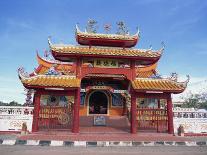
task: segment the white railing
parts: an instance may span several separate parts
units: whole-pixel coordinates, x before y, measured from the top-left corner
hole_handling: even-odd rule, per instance
[[[29,107],[11,106],[0,106],[0,131],[21,131],[22,125],[24,123],[26,123],[28,131],[32,131],[33,112],[34,107]]]

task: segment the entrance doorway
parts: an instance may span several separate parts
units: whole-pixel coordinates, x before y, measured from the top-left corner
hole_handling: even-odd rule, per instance
[[[108,97],[106,93],[102,91],[96,91],[92,93],[89,98],[89,114],[107,114],[108,112]]]

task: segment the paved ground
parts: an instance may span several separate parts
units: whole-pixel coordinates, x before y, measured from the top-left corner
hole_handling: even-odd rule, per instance
[[[66,132],[56,132],[50,131],[48,132],[41,132],[30,134],[25,136],[21,136],[20,134],[5,134],[0,133],[0,139],[12,139],[31,140],[52,140],[71,141],[78,141],[76,140],[85,141],[207,141],[207,137],[179,137],[171,135],[164,133],[141,133],[130,135],[132,134],[118,133],[110,133],[101,133],[74,134],[69,134]]]
[[[182,147],[177,146],[173,147],[172,146],[168,147],[156,147],[158,146],[150,147],[107,147],[101,148],[103,147],[90,147],[86,148],[76,147],[52,147],[32,146],[6,146],[0,145],[0,155],[44,155],[46,154],[51,155],[55,155],[59,154],[64,155],[112,155],[206,155],[207,153],[207,147],[186,147],[182,146]]]
[[[188,139],[184,137],[177,137],[172,135],[166,134],[156,134],[152,133],[138,134],[128,134],[114,133],[112,134],[108,133],[96,134],[98,133],[90,134],[72,134],[54,133],[40,133],[36,134],[32,134],[24,136],[21,136],[17,139],[26,140],[51,140],[74,141],[187,141]]]

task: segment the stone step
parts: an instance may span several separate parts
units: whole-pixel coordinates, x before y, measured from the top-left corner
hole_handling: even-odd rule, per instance
[[[106,120],[106,126],[113,127],[129,127],[130,125],[130,123],[127,117],[125,116],[105,116]],[[87,127],[93,126],[94,116],[80,116],[80,126]]]

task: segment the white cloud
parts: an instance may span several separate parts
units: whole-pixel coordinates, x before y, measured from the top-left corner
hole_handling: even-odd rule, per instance
[[[23,104],[25,99],[24,90],[23,86],[21,84],[20,80],[17,78],[7,77],[5,76],[1,76],[0,79],[0,101],[7,102],[16,101],[22,104]]]

